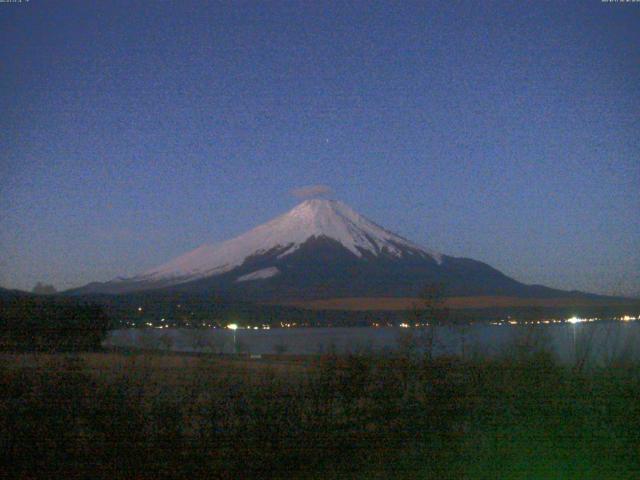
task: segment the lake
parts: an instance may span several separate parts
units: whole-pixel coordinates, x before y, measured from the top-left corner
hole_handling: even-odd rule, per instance
[[[103,344],[107,347],[137,348],[192,352],[231,353],[235,351],[257,355],[277,353],[299,354],[376,352],[380,353],[396,351],[404,345],[413,343],[418,348],[425,343],[420,340],[428,334],[428,328],[401,328],[397,327],[375,328],[314,328],[240,329],[234,331],[227,329],[188,329],[176,328],[122,329],[111,331]],[[573,362],[577,358],[586,357],[599,363],[608,363],[620,358],[640,360],[640,322],[599,321],[590,323],[537,325],[498,325],[476,324],[460,328],[437,328],[434,355],[461,354],[469,355],[494,356],[527,345],[543,346],[553,351],[562,362]]]

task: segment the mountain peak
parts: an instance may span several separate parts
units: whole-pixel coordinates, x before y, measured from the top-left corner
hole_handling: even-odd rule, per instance
[[[313,199],[309,199],[302,202],[296,206],[286,214],[295,217],[309,217],[324,216],[338,214],[342,211],[346,210],[350,210],[354,213],[348,206],[343,203],[336,200],[315,198]]]
[[[165,264],[134,278],[140,281],[173,279],[180,282],[225,273],[243,264],[247,258],[269,252],[278,252],[278,259],[297,251],[303,243],[312,238],[325,237],[338,242],[355,256],[362,257],[365,253],[373,256],[386,255],[401,257],[409,253],[432,257],[439,263],[441,259],[440,255],[434,252],[430,252],[374,223],[340,201],[316,198],[304,201],[286,213],[235,238],[216,245],[204,245]]]
[[[332,217],[337,217],[345,219],[354,219],[361,216],[347,205],[337,200],[321,199],[309,199],[299,204],[287,213],[285,216],[293,219],[306,220],[320,220]]]
[[[322,206],[329,206],[343,203],[333,199],[319,198],[312,198],[303,201],[296,206],[293,210],[300,208],[316,208]]]

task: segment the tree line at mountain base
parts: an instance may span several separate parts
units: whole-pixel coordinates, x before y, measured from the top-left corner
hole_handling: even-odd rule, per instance
[[[56,352],[74,352],[99,350],[106,334],[114,325],[104,312],[103,308],[95,304],[62,297],[18,296],[10,299],[1,299],[0,304],[0,350],[9,351]]]
[[[117,296],[82,296],[82,301],[99,305],[112,320],[114,328],[144,328],[148,326],[167,326],[181,328],[224,327],[230,323],[236,323],[243,326],[259,326],[266,325],[276,329],[285,324],[294,324],[299,327],[350,327],[397,326],[415,319],[415,307],[408,310],[372,310],[368,311],[308,309],[290,306],[260,304],[227,300],[213,295],[198,295],[182,293],[148,292]],[[548,318],[568,318],[575,316],[590,318],[596,317],[605,319],[629,314],[636,315],[640,313],[640,304],[633,306],[618,305],[606,306],[555,307],[501,307],[446,309],[446,317],[453,323],[485,322],[515,318],[522,320],[536,320]],[[415,303],[418,309],[430,311],[430,307],[425,307],[425,297],[419,297]],[[430,320],[424,312],[421,316],[424,321]],[[432,305],[436,299],[427,299],[427,304]]]

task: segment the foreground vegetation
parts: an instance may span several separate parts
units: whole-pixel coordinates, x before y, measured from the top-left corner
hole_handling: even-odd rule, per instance
[[[640,369],[635,365],[616,364],[604,369],[581,371],[559,365],[545,352],[517,352],[495,360],[430,359],[407,353],[393,357],[360,355],[297,359],[254,360],[213,356],[188,356],[141,353],[41,354],[4,354],[0,360],[0,464],[8,478],[435,478],[515,478],[640,479]]]

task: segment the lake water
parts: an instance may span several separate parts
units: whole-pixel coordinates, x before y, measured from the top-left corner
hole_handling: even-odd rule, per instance
[[[277,353],[298,354],[338,353],[379,352],[391,352],[413,342],[419,348],[429,329],[423,328],[390,328],[289,328],[257,330],[242,329],[234,331],[226,329],[123,329],[111,331],[103,344],[108,347],[138,348],[170,350],[180,352],[199,352],[232,353],[236,351],[257,355]],[[615,322],[604,321],[578,324],[559,324],[524,326],[478,324],[456,329],[450,328],[437,328],[434,355],[460,354],[493,356],[524,345],[537,345],[552,350],[561,361],[572,362],[577,358],[586,357],[599,363],[607,363],[619,358],[640,360],[640,322]]]

